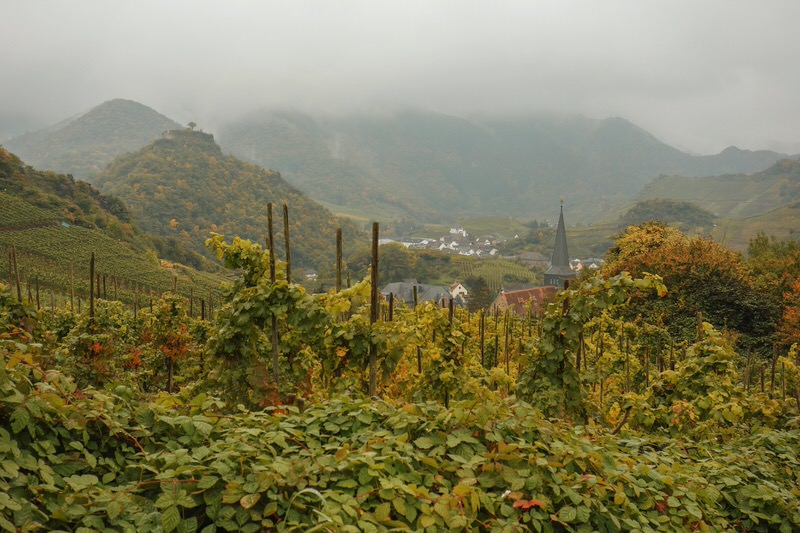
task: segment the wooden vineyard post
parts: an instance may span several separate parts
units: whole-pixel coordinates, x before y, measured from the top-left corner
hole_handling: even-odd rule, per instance
[[[372,232],[372,260],[370,272],[371,286],[370,300],[371,304],[370,313],[370,325],[372,326],[377,322],[378,314],[378,255],[379,223],[373,221]],[[374,343],[370,343],[369,358],[369,395],[374,396],[377,391],[377,360],[376,347]]]
[[[390,322],[394,321],[393,320],[394,298],[394,294],[390,292],[389,294],[388,305],[388,316],[387,320]]]
[[[205,300],[201,298],[200,302],[201,308],[201,320],[204,321],[205,321],[206,317],[205,302]]]
[[[288,205],[283,202],[283,217],[284,235],[285,249],[286,271],[286,277],[287,283],[291,284],[291,258],[290,243],[289,222]]]
[[[269,254],[270,281],[275,284],[276,278],[276,268],[275,255],[273,223],[273,205],[270,201],[267,206],[268,222],[268,227],[267,246]]]
[[[70,311],[74,314],[74,267],[73,263],[70,263]]]
[[[12,291],[13,283],[13,264],[12,257],[11,248],[9,248],[8,253],[8,284],[10,293]]]
[[[625,379],[625,391],[626,393],[630,392],[631,388],[630,379],[630,349],[629,338],[627,334],[625,334],[625,370],[626,374]]]
[[[527,318],[527,335],[529,339],[532,335],[532,320],[534,304],[532,300],[528,309]]]
[[[774,397],[775,379],[777,361],[778,357],[777,352],[777,344],[773,344],[773,354],[771,362],[770,381],[769,398],[771,399]]]
[[[604,340],[605,338],[602,323],[599,330],[599,341],[598,352],[597,356],[596,361],[598,361],[603,357],[604,353]],[[584,353],[584,367],[587,367],[586,361],[585,350]],[[582,349],[583,347],[583,338],[581,335]]]
[[[605,380],[603,375],[601,373],[600,377],[599,390],[599,403],[600,411],[603,412],[604,406],[604,382]]]
[[[506,374],[510,375],[509,347],[510,340],[509,337],[509,312],[506,308],[504,319],[504,323],[505,333],[504,331],[505,339],[504,354],[505,362],[505,366]]]
[[[796,400],[796,406],[799,413],[800,411],[800,386],[796,383],[793,391],[795,402]],[[795,365],[800,367],[800,351],[795,352]]]
[[[174,370],[174,363],[172,358],[170,357],[168,360],[167,391],[168,393],[172,393],[172,385]]]
[[[40,295],[40,291],[38,275],[34,278],[35,285],[36,305],[37,311],[41,310]]]
[[[485,368],[485,310],[481,309],[480,313],[479,326],[479,342],[481,362],[481,366]]]
[[[18,302],[22,302],[21,284],[18,265],[16,252],[16,248],[13,244],[11,248],[11,253],[13,261],[13,267],[14,277],[16,285],[17,298]]]
[[[417,362],[417,370],[419,374],[422,374],[422,350],[418,344],[416,348]],[[412,302],[413,308],[416,314],[416,310],[418,303],[418,290],[417,285],[412,285]]]
[[[90,280],[90,289],[89,312],[90,320],[93,321],[95,316],[94,311],[94,297],[95,269],[95,256],[94,252],[91,253],[89,274]]]
[[[273,311],[271,318],[271,335],[272,357],[272,376],[277,389],[279,383],[279,351],[277,317]],[[268,210],[268,240],[269,258],[270,280],[273,285],[276,281],[275,253],[274,244],[273,219],[273,205],[270,201],[267,206]]]
[[[193,318],[193,287],[190,287],[189,300],[189,318]]]
[[[107,294],[107,286],[106,281],[107,277],[105,273],[102,276],[102,289],[103,299],[107,300],[108,299]]]
[[[451,297],[448,301],[448,321],[450,330],[452,336],[453,321],[454,313],[453,300]],[[450,397],[449,392],[449,388],[444,388],[444,405],[446,409],[449,408],[449,399]]]
[[[336,275],[335,292],[337,293],[341,291],[342,287],[342,228],[337,228],[336,233]]]
[[[781,365],[781,389],[782,401],[786,402],[786,377],[785,364],[782,360]]]
[[[494,339],[494,361],[492,362],[492,366],[498,366],[500,362],[499,353],[499,310],[497,307],[495,310],[495,315],[494,332],[495,330]]]

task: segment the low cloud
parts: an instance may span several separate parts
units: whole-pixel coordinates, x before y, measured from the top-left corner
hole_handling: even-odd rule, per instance
[[[0,25],[0,68],[5,82],[0,87],[0,122],[14,116],[49,124],[116,97],[134,99],[182,122],[214,123],[258,108],[287,107],[325,114],[384,112],[412,107],[460,115],[508,115],[553,112],[626,117],[672,145],[708,154],[732,144],[755,149],[779,142],[800,145],[800,70],[796,68],[795,24],[800,18],[800,3],[776,1],[639,2],[417,1],[390,2],[266,1],[133,1],[77,0],[73,2],[6,0]],[[7,122],[0,132],[13,128]]]

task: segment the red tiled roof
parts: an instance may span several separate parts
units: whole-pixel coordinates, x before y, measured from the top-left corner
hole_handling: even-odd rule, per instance
[[[553,299],[557,292],[556,288],[552,286],[544,286],[512,291],[505,291],[500,293],[500,297],[503,301],[506,308],[512,309],[517,315],[527,315],[529,302],[533,302],[533,308],[535,309],[542,306],[544,302],[548,301]]]

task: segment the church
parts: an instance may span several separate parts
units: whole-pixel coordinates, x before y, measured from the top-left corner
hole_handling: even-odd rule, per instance
[[[553,299],[558,291],[565,289],[571,280],[576,278],[577,274],[570,266],[562,203],[556,234],[555,243],[550,266],[544,275],[544,287],[535,287],[512,291],[505,291],[501,290],[491,307],[500,311],[510,310],[520,316],[524,316],[529,312],[537,312],[549,301]]]
[[[562,203],[557,227],[554,248],[550,266],[544,275],[544,285],[556,287],[559,290],[563,290],[571,280],[576,278],[577,274],[570,266],[569,256],[563,212],[563,205]]]

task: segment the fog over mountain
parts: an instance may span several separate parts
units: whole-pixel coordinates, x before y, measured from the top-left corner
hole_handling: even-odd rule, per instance
[[[225,152],[267,168],[279,170],[288,182],[335,212],[357,217],[441,222],[460,216],[503,214],[524,219],[547,218],[561,196],[575,210],[571,220],[584,224],[630,201],[641,188],[660,175],[704,176],[761,171],[790,155],[769,151],[751,151],[730,147],[710,157],[692,155],[665,144],[641,128],[619,117],[599,120],[578,116],[552,116],[469,119],[422,111],[408,111],[389,116],[322,118],[296,112],[263,112],[226,123],[216,133]],[[5,146],[33,167],[71,174],[99,185],[105,167],[118,165],[120,157],[164,136],[165,130],[193,130],[195,124],[185,128],[145,104],[116,98],[103,103],[84,114],[8,140]],[[177,169],[161,164],[158,179],[174,180]],[[242,191],[250,189],[230,183],[230,187]]]
[[[0,28],[0,73],[0,141],[79,114],[104,101],[119,97],[144,102],[181,123],[192,121],[211,132],[231,117],[245,116],[258,109],[294,109],[315,115],[390,114],[410,108],[457,116],[511,117],[547,113],[579,114],[598,119],[621,116],[668,144],[693,153],[712,154],[732,145],[745,149],[772,149],[787,153],[800,152],[800,71],[797,67],[796,22],[800,17],[800,3],[777,0],[643,3],[635,0],[604,3],[585,1],[450,1],[332,2],[316,0],[298,2],[182,0],[163,2],[154,0],[110,2],[99,0],[54,1],[4,0]]]

